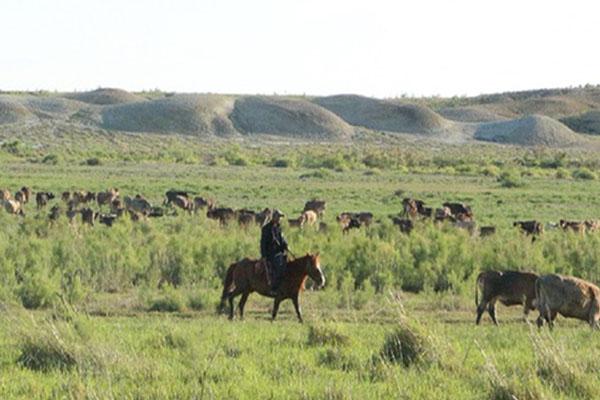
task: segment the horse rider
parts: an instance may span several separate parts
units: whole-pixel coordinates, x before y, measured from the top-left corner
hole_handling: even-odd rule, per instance
[[[287,258],[286,253],[288,250],[288,244],[282,234],[280,222],[285,215],[279,210],[275,209],[272,214],[271,220],[262,227],[260,245],[261,257],[267,261],[271,275],[271,293],[275,294],[280,285],[285,271]]]

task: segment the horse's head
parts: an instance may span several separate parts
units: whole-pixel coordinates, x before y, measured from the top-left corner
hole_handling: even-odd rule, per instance
[[[325,284],[326,280],[324,275],[321,269],[320,261],[320,257],[319,252],[315,254],[306,254],[309,260],[307,268],[307,272],[311,279],[315,281],[319,287],[319,288],[323,288]]]

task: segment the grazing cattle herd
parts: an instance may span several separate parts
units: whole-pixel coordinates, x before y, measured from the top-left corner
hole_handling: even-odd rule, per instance
[[[206,216],[224,225],[237,222],[243,228],[255,223],[261,226],[270,220],[272,209],[268,208],[259,211],[221,207],[212,199],[196,196],[189,192],[171,189],[166,192],[164,202],[159,206],[152,205],[143,195],[123,196],[116,187],[97,193],[83,190],[63,192],[58,199],[52,192],[35,192],[36,209],[41,211],[55,201],[47,217],[52,224],[64,215],[70,223],[79,215],[84,225],[94,226],[95,222],[111,227],[120,217],[127,216],[134,221],[177,214],[177,209],[190,214],[206,210]],[[493,323],[498,324],[495,307],[498,301],[507,306],[523,305],[525,320],[531,310],[539,310],[538,324],[541,328],[546,322],[551,329],[557,314],[586,321],[594,328],[600,328],[600,289],[594,284],[575,277],[552,274],[540,276],[531,272],[507,271],[486,271],[478,275],[476,282],[477,325],[487,309]],[[402,233],[409,234],[415,229],[417,220],[429,220],[437,224],[448,223],[471,234],[485,237],[496,234],[496,226],[482,226],[477,229],[472,208],[464,203],[446,202],[439,208],[427,207],[424,201],[410,198],[403,198],[401,213],[388,216]],[[328,230],[328,225],[322,221],[326,208],[326,201],[314,199],[306,202],[304,208],[298,217],[288,219],[288,225],[299,229],[310,228],[323,232]],[[5,189],[0,190],[0,201],[7,213],[21,216],[25,216],[25,206],[33,198],[33,192],[28,186],[13,193]],[[344,235],[351,230],[371,226],[376,221],[372,212],[341,212],[336,219]],[[597,231],[600,226],[600,222],[594,220],[570,221],[561,219],[557,224],[548,223],[546,227],[582,234]],[[534,241],[544,233],[545,226],[537,220],[514,221],[513,225]],[[478,295],[481,290],[481,302]]]

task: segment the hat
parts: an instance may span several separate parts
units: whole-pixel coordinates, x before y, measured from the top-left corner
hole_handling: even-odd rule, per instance
[[[279,209],[274,209],[272,216],[273,218],[278,217],[284,218],[285,217],[285,213],[284,215]]]

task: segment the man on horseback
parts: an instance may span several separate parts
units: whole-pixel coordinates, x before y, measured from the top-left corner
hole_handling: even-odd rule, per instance
[[[287,258],[285,253],[288,249],[288,245],[282,233],[280,222],[281,218],[286,216],[280,210],[274,209],[271,220],[262,227],[260,245],[262,258],[266,259],[271,275],[271,290],[274,294],[279,287],[285,271]]]

